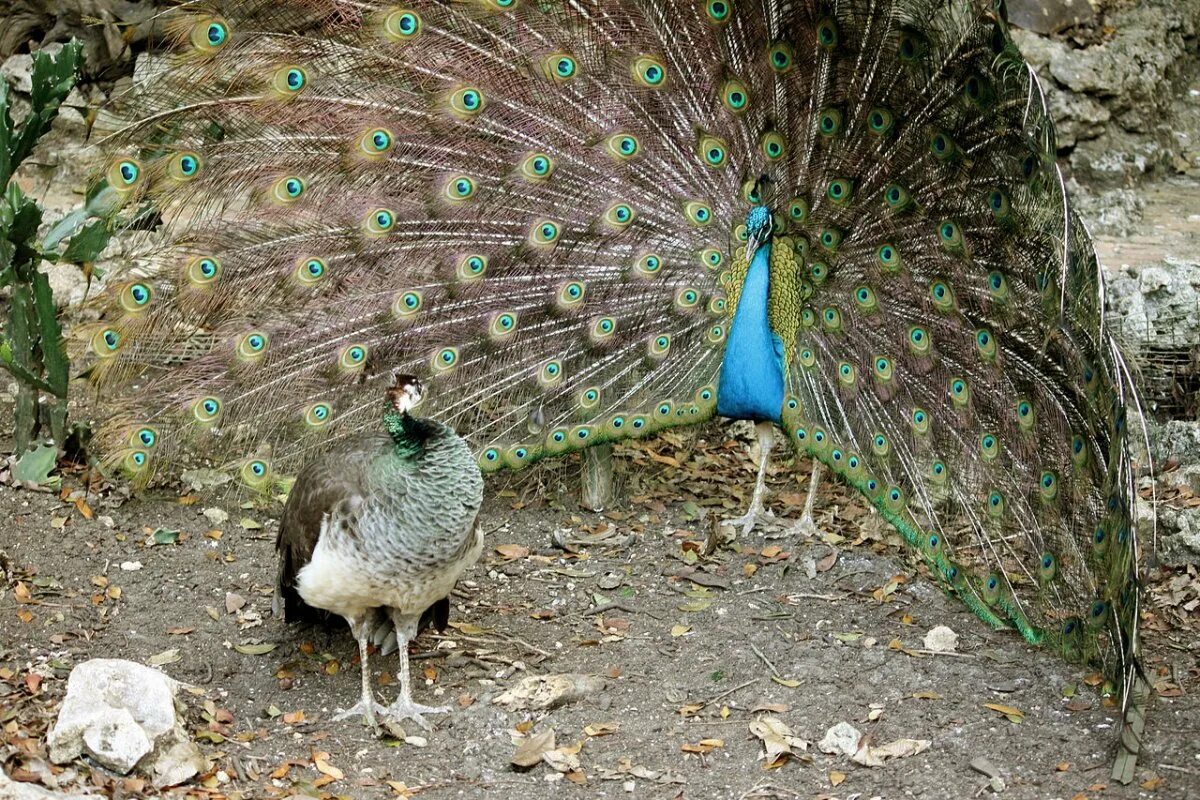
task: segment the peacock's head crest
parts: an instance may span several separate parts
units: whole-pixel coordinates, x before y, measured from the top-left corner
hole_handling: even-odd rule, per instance
[[[393,377],[393,385],[387,390],[387,395],[390,406],[397,413],[402,415],[407,413],[420,402],[423,392],[422,386],[416,375],[397,373]]]
[[[752,258],[759,246],[767,242],[771,234],[773,224],[771,213],[768,207],[764,205],[755,205],[748,213],[746,217],[747,247],[747,258]]]

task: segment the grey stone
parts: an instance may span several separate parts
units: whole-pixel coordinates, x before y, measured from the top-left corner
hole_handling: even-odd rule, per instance
[[[187,736],[177,716],[175,698],[179,684],[159,671],[134,662],[116,659],[94,659],[77,665],[68,678],[67,693],[57,719],[47,738],[51,761],[62,764],[86,754],[100,764],[120,774],[128,774],[136,768],[148,775],[160,787],[182,782],[206,768],[206,761],[199,749]]]
[[[1073,26],[1093,21],[1097,13],[1088,0],[1008,0],[1007,5],[1009,22],[1019,27],[1042,34],[1053,34]]]
[[[1155,552],[1160,562],[1170,566],[1200,565],[1200,509],[1186,508],[1179,508],[1159,503],[1157,517],[1157,547]],[[1155,520],[1153,515],[1147,514],[1139,517],[1138,523],[1140,539],[1147,550],[1152,539]]]
[[[1114,274],[1109,281],[1109,308],[1123,344],[1135,355],[1148,353],[1151,349],[1186,349],[1200,346],[1200,263],[1169,258],[1158,264],[1137,270],[1127,267]]]
[[[12,780],[0,769],[0,797],[4,800],[96,800],[97,795],[77,792],[52,791],[32,783],[18,782]]]

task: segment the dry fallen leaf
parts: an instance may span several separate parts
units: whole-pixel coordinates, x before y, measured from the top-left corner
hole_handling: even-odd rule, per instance
[[[609,722],[607,723],[599,723],[587,725],[583,730],[586,735],[592,737],[600,737],[610,735],[616,732],[620,726],[620,722]]]
[[[505,559],[510,561],[524,558],[530,555],[530,551],[528,548],[518,544],[503,544],[495,547],[496,552]]]
[[[750,733],[762,741],[764,749],[765,768],[775,768],[780,766],[792,756],[807,750],[809,742],[795,736],[787,725],[777,718],[768,716],[753,721],[749,725]]]
[[[511,758],[511,763],[518,768],[528,769],[542,762],[542,756],[555,748],[555,731],[551,729],[540,733],[530,735],[521,742]]]
[[[341,780],[345,777],[343,772],[324,759],[319,758],[314,760],[314,765],[320,773],[331,777],[334,781]]]
[[[993,703],[987,703],[983,706],[1004,716],[1012,722],[1019,723],[1024,719],[1024,713],[1019,709],[1013,706]]]
[[[828,775],[831,785],[835,787],[838,786],[845,781],[846,777],[844,773],[837,771],[831,771]]]
[[[882,766],[885,760],[893,758],[906,758],[920,753],[929,748],[931,740],[917,740],[904,738],[896,740],[880,746],[867,745],[860,748],[851,758],[854,762],[871,767]]]

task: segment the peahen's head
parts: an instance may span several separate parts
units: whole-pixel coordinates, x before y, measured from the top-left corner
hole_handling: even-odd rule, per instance
[[[400,415],[406,414],[420,402],[423,390],[420,382],[416,376],[409,374],[398,374],[393,375],[393,385],[386,391],[391,410]]]
[[[747,259],[752,258],[758,247],[767,242],[770,236],[772,228],[772,217],[769,208],[764,205],[755,205],[748,213],[746,217],[747,241]]]

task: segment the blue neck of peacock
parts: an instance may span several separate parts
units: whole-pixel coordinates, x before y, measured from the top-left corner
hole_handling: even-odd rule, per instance
[[[783,343],[770,327],[768,316],[768,302],[770,286],[770,239],[766,238],[755,251],[743,284],[725,348],[719,381],[717,410],[720,415],[737,419],[780,422],[781,408],[784,400]]]

